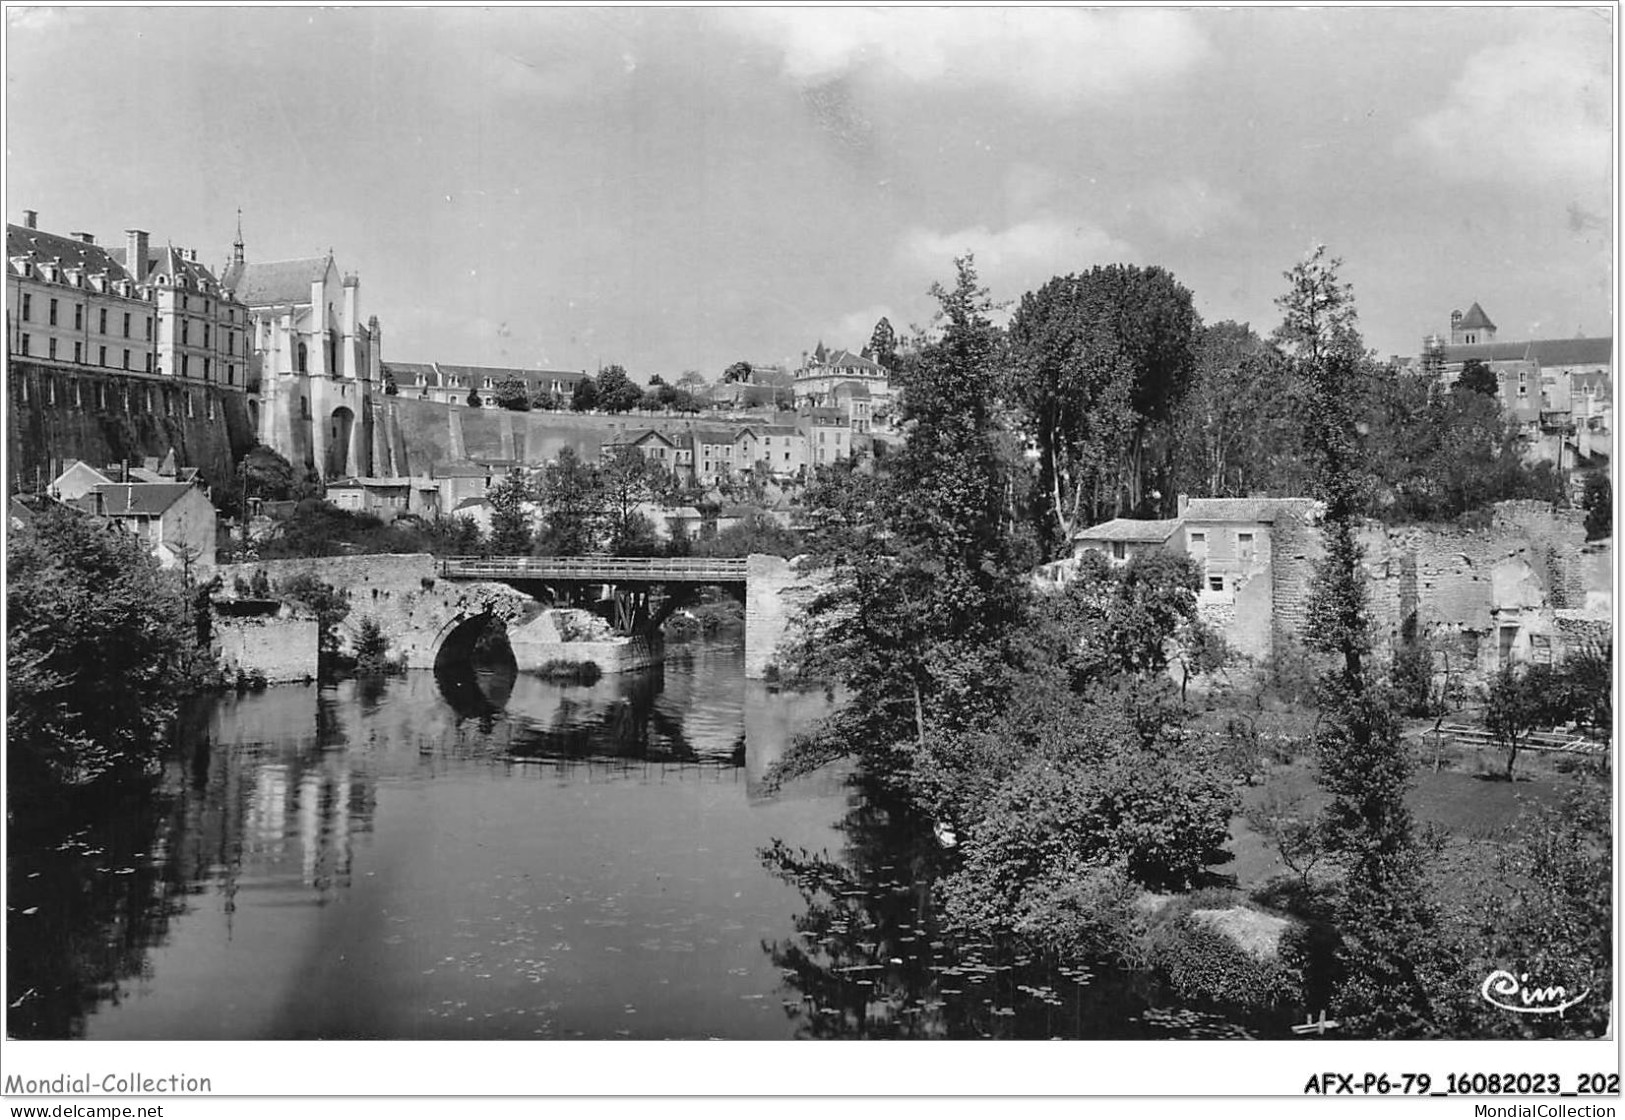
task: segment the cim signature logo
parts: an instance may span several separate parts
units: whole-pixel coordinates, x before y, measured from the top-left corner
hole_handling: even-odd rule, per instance
[[[1529,973],[1517,975],[1504,970],[1496,970],[1487,977],[1481,986],[1482,999],[1496,1007],[1517,1014],[1562,1014],[1589,996],[1589,988],[1571,997],[1564,986],[1529,987]]]

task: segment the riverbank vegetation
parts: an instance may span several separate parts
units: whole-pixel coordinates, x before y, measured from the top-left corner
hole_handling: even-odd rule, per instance
[[[8,810],[14,823],[27,823],[74,811],[80,803],[142,787],[153,775],[177,706],[183,695],[218,684],[219,675],[207,648],[207,600],[177,572],[161,570],[141,538],[66,507],[41,507],[26,525],[12,529],[7,547],[7,750]]]
[[[1233,1013],[1329,1011],[1356,1037],[1430,1037],[1489,1030],[1475,1001],[1486,963],[1607,991],[1605,939],[1607,823],[1584,805],[1606,804],[1606,786],[1583,771],[1564,780],[1577,807],[1567,817],[1502,815],[1496,832],[1528,840],[1524,855],[1498,842],[1489,861],[1504,888],[1463,901],[1445,889],[1447,853],[1477,839],[1418,825],[1412,809],[1416,752],[1402,732],[1403,697],[1373,637],[1355,528],[1365,516],[1451,517],[1506,496],[1559,497],[1547,472],[1523,467],[1495,403],[1470,386],[1427,398],[1363,349],[1351,290],[1323,249],[1288,273],[1281,326],[1268,341],[1233,325],[1204,330],[1189,311],[1190,294],[1161,270],[1106,269],[1056,282],[1023,301],[1004,332],[969,260],[958,261],[956,285],[933,290],[941,307],[934,332],[917,331],[900,354],[905,446],[875,470],[823,469],[805,494],[809,563],[817,572],[784,673],[788,682],[840,684],[851,701],[782,760],[781,777],[851,756],[951,848],[938,890],[952,924],[1014,938],[1079,968],[1098,961],[1155,972],[1190,999]],[[1220,495],[1259,486],[1320,499],[1324,553],[1314,577],[1306,639],[1254,683],[1255,700],[1211,686],[1199,703],[1168,678],[1171,655],[1189,675],[1214,672],[1226,657],[1195,613],[1198,575],[1183,558],[1150,554],[1116,567],[1086,558],[1064,590],[1038,592],[1026,576],[1033,562],[1061,552],[1075,527],[1115,515],[1170,515],[1171,488],[1201,475],[1194,492]],[[1286,863],[1286,874],[1247,883],[1228,869],[1243,818]],[[1195,418],[1189,404],[1235,398],[1259,405],[1233,438]],[[1273,743],[1258,731],[1265,691],[1289,696],[1299,723]],[[1606,1000],[1587,1018],[1515,1029],[1583,1034],[1606,1022]],[[1495,926],[1541,927],[1556,943],[1515,947]],[[1289,766],[1310,790],[1259,803]],[[1028,468],[1016,431],[1037,433],[1037,468]],[[1540,908],[1576,919],[1555,930]],[[792,877],[783,852],[768,861]]]

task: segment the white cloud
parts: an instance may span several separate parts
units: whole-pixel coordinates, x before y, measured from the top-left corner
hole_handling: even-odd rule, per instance
[[[1444,173],[1452,178],[1541,183],[1607,189],[1611,167],[1612,98],[1608,34],[1605,23],[1595,40],[1552,37],[1486,48],[1469,57],[1443,106],[1415,122],[1401,143],[1425,154]]]
[[[996,232],[981,225],[944,234],[916,227],[905,234],[897,252],[902,263],[927,269],[930,276],[946,285],[952,281],[952,259],[973,252],[978,278],[997,300],[1014,298],[1058,275],[1081,271],[1098,264],[1126,261],[1137,255],[1131,246],[1091,223],[1042,218],[1023,222]]]
[[[1248,219],[1247,214],[1237,195],[1192,176],[1178,182],[1152,186],[1141,192],[1141,200],[1134,205],[1168,235],[1178,238],[1202,238]]]
[[[1187,71],[1208,53],[1208,45],[1187,13],[1164,9],[1083,10],[1074,8],[863,8],[743,7],[717,10],[716,17],[736,34],[780,51],[786,76],[815,84],[851,73],[916,83],[943,82],[1005,88],[1040,104],[1061,104],[1159,84]]]

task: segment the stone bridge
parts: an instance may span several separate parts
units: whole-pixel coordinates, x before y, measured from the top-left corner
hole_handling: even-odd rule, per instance
[[[218,566],[223,596],[232,596],[237,580],[251,581],[256,571],[264,572],[274,586],[294,575],[307,574],[349,593],[352,610],[340,627],[342,645],[348,649],[364,618],[375,619],[388,641],[390,653],[411,668],[432,668],[445,659],[466,660],[478,635],[493,617],[505,626],[520,670],[533,670],[557,655],[560,642],[568,642],[574,660],[593,660],[606,672],[639,668],[660,661],[659,636],[646,630],[630,637],[588,633],[578,637],[565,612],[551,610],[534,594],[562,574],[580,583],[593,582],[615,573],[588,571],[573,560],[551,562],[571,567],[570,573],[520,570],[520,558],[461,558],[452,568],[429,554],[411,554],[280,560]],[[644,588],[668,579],[744,585],[746,603],[746,676],[763,678],[787,629],[791,608],[782,595],[797,579],[790,562],[778,557],[757,555],[725,563],[726,571],[709,572],[692,565],[673,573],[639,572]],[[602,583],[638,584],[622,571],[618,579],[602,579]],[[592,563],[624,563],[613,558],[590,558]]]

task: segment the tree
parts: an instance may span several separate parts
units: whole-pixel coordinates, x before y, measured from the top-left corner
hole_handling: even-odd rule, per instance
[[[1591,473],[1585,480],[1582,498],[1582,507],[1585,513],[1586,540],[1591,541],[1611,538],[1612,526],[1612,504],[1611,481],[1605,473]]]
[[[531,407],[530,393],[523,379],[516,376],[509,376],[495,383],[492,390],[492,400],[497,406],[507,410],[522,411],[529,411]]]
[[[1303,468],[1298,425],[1292,409],[1292,388],[1283,356],[1246,325],[1226,321],[1199,329],[1195,343],[1195,369],[1189,390],[1174,413],[1176,492],[1213,497],[1242,497],[1259,490],[1283,496],[1306,493],[1310,482]]]
[[[471,388],[466,400],[467,406],[471,408],[479,408],[483,407],[483,401],[476,390]]]
[[[392,370],[385,367],[383,372],[384,388],[384,392],[386,396],[397,396],[399,393],[399,388]]]
[[[1464,364],[1459,376],[1453,387],[1465,391],[1491,397],[1498,396],[1498,385],[1496,375],[1488,364],[1478,359],[1468,359]]]
[[[683,371],[675,384],[681,388],[687,388],[691,390],[706,386],[706,378],[697,370],[689,369]]]
[[[601,371],[597,379],[598,406],[609,412],[616,413],[625,412],[637,407],[643,395],[642,389],[630,379],[624,368],[618,365],[610,365]]]
[[[1097,519],[1144,508],[1154,477],[1165,471],[1170,442],[1166,428],[1174,404],[1182,397],[1194,366],[1193,337],[1197,322],[1190,293],[1162,268],[1113,265],[1051,280],[1038,291],[1024,295],[1010,324],[1011,354],[1008,391],[1026,412],[1039,452],[1039,536],[1046,555],[1054,555],[1078,528]]]
[[[1515,762],[1529,732],[1541,727],[1550,729],[1568,716],[1564,709],[1565,690],[1560,672],[1548,665],[1537,664],[1520,671],[1514,665],[1506,665],[1492,677],[1487,690],[1484,719],[1486,728],[1506,753],[1506,780],[1513,780]]]
[[[572,448],[564,447],[554,461],[544,466],[538,488],[538,498],[543,507],[543,528],[537,543],[537,551],[542,555],[571,556],[587,555],[597,549],[602,503],[596,471],[580,460]]]
[[[659,392],[653,388],[644,392],[640,398],[637,406],[639,410],[653,412],[662,410],[665,404]]]
[[[1482,892],[1467,917],[1457,974],[1448,990],[1454,997],[1456,1020],[1447,1024],[1450,1037],[1491,1038],[1569,1038],[1604,1037],[1617,1004],[1602,994],[1612,991],[1614,952],[1613,929],[1614,845],[1609,784],[1586,775],[1576,782],[1561,805],[1526,810],[1507,843],[1499,844],[1494,889]],[[1528,979],[1527,988],[1562,985],[1570,996],[1591,994],[1560,1014],[1508,1014],[1481,997],[1483,983],[1497,971]],[[1507,992],[1501,1000],[1516,1005],[1517,995]]]
[[[1554,501],[1562,496],[1561,478],[1546,464],[1527,465],[1521,438],[1502,412],[1499,400],[1456,385],[1442,394],[1425,380],[1409,377],[1371,380],[1359,413],[1369,432],[1362,441],[1371,464],[1372,483],[1365,509],[1389,522],[1412,520],[1448,520],[1503,499],[1520,498]]]
[[[790,558],[800,553],[803,548],[800,534],[785,526],[765,511],[753,510],[743,520],[720,531],[711,539],[695,542],[688,551],[695,556],[744,557],[754,554],[767,554]]]
[[[636,447],[620,446],[610,452],[597,472],[598,491],[602,504],[604,529],[610,554],[620,556],[652,556],[657,548],[653,523],[637,507],[663,500],[671,490],[673,480],[666,469],[651,462]]]
[[[525,507],[531,496],[531,489],[523,473],[515,469],[490,489],[488,499],[492,507],[491,548],[493,554],[507,556],[525,556],[530,554],[533,534],[529,512]]]
[[[591,376],[584,376],[574,387],[571,398],[571,410],[578,412],[589,412],[598,407],[599,400],[598,385]]]
[[[139,537],[72,510],[55,506],[40,508],[27,526],[12,531],[7,543],[7,765],[9,804],[15,813],[47,815],[72,793],[143,777],[156,761],[178,694],[200,683],[205,651],[197,648],[192,605],[178,575],[162,570]]]
[[[721,383],[749,383],[752,377],[753,369],[750,363],[746,361],[738,361],[727,367],[721,378]]]
[[[289,461],[273,449],[258,443],[246,453],[238,468],[245,483],[247,497],[272,501],[295,500],[304,496],[305,487]]]
[[[888,371],[897,368],[898,359],[897,355],[898,343],[897,335],[888,318],[882,317],[877,323],[872,333],[867,348],[867,356]]]
[[[1357,315],[1352,286],[1340,279],[1342,260],[1328,257],[1326,245],[1317,245],[1308,257],[1284,274],[1289,283],[1289,292],[1275,301],[1283,313],[1283,321],[1271,336],[1272,341],[1300,361],[1325,370],[1324,363],[1336,358],[1350,364],[1364,357],[1363,342],[1358,334]]]
[[[530,396],[530,406],[532,410],[543,411],[554,411],[562,409],[564,405],[563,399],[550,388],[538,384]]]
[[[1286,274],[1289,290],[1276,301],[1285,318],[1274,336],[1289,356],[1302,389],[1302,421],[1325,511],[1321,521],[1324,552],[1313,577],[1306,630],[1310,647],[1333,660],[1321,680],[1322,716],[1315,735],[1321,782],[1331,799],[1323,817],[1324,839],[1344,867],[1335,909],[1343,975],[1331,1009],[1359,1033],[1376,1036],[1425,1034],[1433,1014],[1429,952],[1438,917],[1423,892],[1421,856],[1407,799],[1413,763],[1401,739],[1393,698],[1370,675],[1371,634],[1361,550],[1355,537],[1369,480],[1361,469],[1369,461],[1356,426],[1358,399],[1347,390],[1362,376],[1363,345],[1356,331],[1352,288],[1339,278],[1340,261],[1328,257],[1324,245]]]

